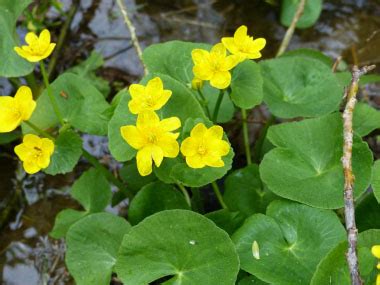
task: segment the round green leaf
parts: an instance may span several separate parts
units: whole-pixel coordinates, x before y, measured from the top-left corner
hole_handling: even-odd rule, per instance
[[[266,285],[269,284],[263,281],[262,281],[254,276],[251,275],[244,278],[239,281],[238,285]]]
[[[128,212],[128,219],[132,225],[137,224],[147,217],[153,214],[164,210],[175,209],[189,209],[189,206],[186,201],[183,195],[177,189],[170,185],[159,182],[155,182],[147,185],[142,188],[133,199],[130,204]]]
[[[66,130],[60,134],[54,143],[55,147],[53,155],[51,156],[51,160],[49,166],[43,171],[51,175],[62,174],[67,173],[73,170],[76,165],[82,154],[82,140],[78,134],[71,130]]]
[[[116,216],[108,213],[91,214],[72,225],[67,233],[66,240],[67,245],[66,260],[66,264],[77,285],[106,285],[110,284],[111,275],[116,261],[116,257],[124,235],[130,230],[130,226],[125,219]]]
[[[355,208],[356,224],[359,231],[360,232],[370,229],[374,229],[375,228],[380,229],[380,205],[373,194],[374,193],[365,193],[363,198],[361,198],[359,203],[356,203]]]
[[[255,213],[265,212],[267,206],[276,196],[262,185],[260,178],[258,165],[252,164],[244,168],[235,171],[228,175],[225,182],[224,200],[229,209],[233,211],[238,211],[244,215],[249,216]]]
[[[97,135],[105,135],[107,132],[107,125],[110,118],[110,106],[105,100],[104,96],[90,83],[79,76],[72,73],[64,73],[57,78],[51,85],[52,91],[64,120],[79,130],[86,133]],[[43,129],[47,129],[55,126],[59,123],[52,106],[46,89],[37,100],[37,106],[31,118],[31,122]],[[24,133],[35,132],[24,124],[23,129]]]
[[[260,167],[261,178],[271,191],[282,197],[320,208],[334,209],[343,207],[344,203],[343,199],[344,179],[341,161],[343,144],[342,120],[339,112],[319,118],[305,120],[298,122],[286,123],[270,127],[268,131],[268,139],[277,147],[265,155]],[[372,154],[367,144],[355,136],[353,148],[353,171],[356,178],[354,196],[358,197],[368,188],[371,177]]]
[[[378,202],[380,203],[380,160],[376,160],[373,167],[372,178],[372,182],[371,182],[374,194]]]
[[[269,109],[275,116],[283,118],[306,117],[318,116],[330,113],[337,110],[341,101],[343,95],[343,91],[337,78],[328,66],[319,60],[303,56],[285,56],[260,62],[262,68],[264,81],[264,102],[268,105]]]
[[[327,284],[336,285],[350,285],[351,283],[345,254],[348,247],[346,240],[338,245],[326,255],[324,259],[321,261],[316,270],[310,284],[313,285]],[[376,266],[377,262],[376,258],[371,253],[371,246],[380,244],[380,230],[369,230],[359,234],[357,248],[358,248],[359,264],[359,268],[361,275],[361,277],[364,282],[363,284],[375,284],[377,272]]]
[[[373,108],[366,103],[362,103],[361,102],[357,103],[354,110],[353,119],[353,126],[354,132],[360,136],[365,136],[367,135],[376,129],[380,128],[380,111],[377,110]]]
[[[15,38],[17,37],[16,28],[16,24],[19,17],[23,11],[33,1],[29,0],[20,0],[16,1],[10,0],[2,0],[0,3],[0,70],[0,77],[17,77],[24,76],[32,72],[34,65],[18,55],[14,50],[14,47],[19,46],[19,40]]]
[[[185,210],[168,210],[152,215],[133,228],[124,238],[117,260],[115,269],[118,276],[125,285],[145,285],[163,277],[172,277],[164,284],[192,285],[199,284],[234,285],[239,268],[239,261],[233,244],[227,234],[208,219],[199,214]]]
[[[328,56],[321,52],[317,50],[306,48],[299,48],[301,49],[297,49],[289,51],[288,51],[281,55],[281,57],[304,57],[314,59],[320,61],[320,62],[325,64],[326,66],[330,68],[332,67],[334,63],[332,59]]]
[[[304,205],[291,202],[281,201],[276,201],[271,203],[268,207],[266,215],[260,214],[256,214],[247,219],[241,228],[236,231],[232,238],[235,243],[240,259],[242,269],[250,273],[271,284],[285,285],[303,285],[309,283],[316,268],[321,259],[333,248],[341,241],[345,239],[345,231],[337,216],[332,211],[317,209]],[[258,242],[259,250],[259,259],[254,257],[252,251],[252,246],[254,241]]]
[[[88,214],[88,212],[81,211],[77,211],[72,209],[65,209],[58,213],[58,214],[55,219],[54,226],[52,230],[49,234],[52,238],[58,239],[66,236],[67,232],[71,226],[72,225]]]
[[[263,80],[260,69],[259,65],[253,61],[247,60],[237,65],[234,69],[232,73],[231,88],[232,91],[230,96],[234,104],[240,108],[249,109],[261,103],[263,98]]]
[[[321,13],[323,1],[321,0],[308,0],[305,4],[303,13],[296,25],[297,28],[307,28],[313,26],[317,21]],[[281,11],[281,24],[285,26],[289,27],[298,8],[300,0],[282,0]]]
[[[147,176],[141,176],[138,172],[137,166],[136,164],[136,160],[132,160],[124,164],[124,165],[119,171],[120,178],[127,184],[129,189],[134,193],[137,193],[140,189],[146,185],[150,184],[149,183],[157,181],[156,177],[153,173]]]

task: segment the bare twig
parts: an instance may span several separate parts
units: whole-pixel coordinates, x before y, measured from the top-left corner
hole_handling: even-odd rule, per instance
[[[365,66],[359,70],[355,65],[352,71],[352,79],[349,87],[346,88],[344,96],[347,101],[343,114],[343,123],[344,131],[343,136],[344,138],[342,164],[343,166],[345,183],[344,184],[344,204],[345,220],[348,242],[348,250],[346,256],[349,267],[352,285],[361,285],[362,281],[360,277],[359,267],[357,253],[357,239],[358,231],[356,227],[353,189],[354,183],[354,176],[352,172],[352,156],[353,134],[353,112],[357,101],[356,96],[358,89],[360,76],[361,76],[374,69],[374,65],[369,66]]]
[[[288,29],[286,32],[282,42],[276,56],[279,56],[283,54],[287,48],[292,37],[297,23],[301,17],[304,11],[306,0],[300,0],[296,12]]]
[[[138,56],[142,64],[144,70],[144,74],[147,75],[148,71],[146,66],[143,61],[142,54],[141,46],[140,46],[135,30],[136,30],[133,24],[129,18],[127,9],[125,5],[123,4],[123,0],[117,0],[117,3],[123,15],[124,19],[125,22],[130,32],[131,40],[136,50]]]
[[[335,73],[342,59],[342,56],[339,56],[335,61],[332,67],[332,72],[333,72]]]

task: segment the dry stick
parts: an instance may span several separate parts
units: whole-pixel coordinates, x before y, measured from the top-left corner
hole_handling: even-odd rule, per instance
[[[286,32],[282,42],[276,56],[277,57],[283,54],[287,48],[292,37],[297,23],[301,17],[304,11],[306,0],[301,0],[298,5],[297,10],[287,31]]]
[[[124,6],[123,1],[124,0],[117,0],[118,5],[123,15],[124,19],[125,22],[130,32],[132,44],[133,44],[136,50],[138,56],[141,62],[144,69],[144,74],[147,75],[148,73],[148,71],[146,66],[143,61],[142,55],[142,51],[135,31],[136,30],[134,26],[128,16],[128,12],[126,7]]]
[[[349,268],[351,279],[351,285],[361,285],[362,281],[360,277],[359,267],[357,253],[357,239],[358,231],[356,227],[355,216],[354,198],[353,194],[354,178],[352,171],[352,156],[353,134],[353,112],[357,101],[356,96],[358,89],[358,85],[360,77],[375,68],[374,64],[372,66],[365,66],[359,70],[355,65],[352,71],[352,79],[349,87],[345,91],[344,96],[347,101],[343,114],[343,125],[344,129],[343,132],[344,139],[342,163],[344,172],[344,177],[345,181],[344,186],[344,200],[345,204],[344,209],[345,215],[345,219],[348,241],[348,249],[346,256]]]

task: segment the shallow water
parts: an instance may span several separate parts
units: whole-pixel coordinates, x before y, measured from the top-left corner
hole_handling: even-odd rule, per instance
[[[67,190],[77,176],[87,167],[85,163],[81,163],[73,174],[51,177],[41,174],[30,177],[22,175],[17,162],[6,154],[11,152],[11,147],[0,147],[0,222],[7,220],[0,233],[0,284],[9,285],[70,284],[69,278],[62,263],[64,244],[59,241],[50,240],[47,236],[52,227],[56,213],[67,207],[78,208],[77,204],[68,197]],[[217,43],[222,35],[231,35],[238,25],[246,24],[255,37],[266,37],[267,45],[263,53],[265,58],[274,56],[286,29],[280,25],[278,20],[279,6],[273,6],[262,1],[244,0],[227,1],[173,0],[163,0],[135,1],[129,0],[125,2],[133,16],[133,21],[143,48],[153,43],[177,39],[181,40]],[[82,0],[71,26],[71,31],[57,66],[58,74],[87,56],[93,48],[102,53],[105,58],[105,65],[98,73],[111,82],[111,86],[113,91],[138,79],[142,74],[142,69],[135,52],[130,43],[128,33],[114,0]],[[377,0],[336,0],[326,2],[319,22],[312,28],[304,30],[297,30],[288,49],[303,47],[319,49],[333,58],[343,55],[344,62],[363,64],[380,62],[380,55],[378,47],[380,43],[380,6]],[[118,167],[109,157],[106,139],[97,137],[85,136],[85,146],[94,154],[105,161],[112,161],[112,167]],[[0,94],[9,94],[13,87],[5,80],[0,78]],[[52,9],[49,13],[50,20],[60,18]],[[63,1],[65,10],[70,9],[71,1]],[[52,33],[59,34],[57,27]],[[25,33],[21,28],[20,34]]]

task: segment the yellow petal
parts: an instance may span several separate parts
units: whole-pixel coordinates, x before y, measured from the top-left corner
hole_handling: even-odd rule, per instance
[[[145,141],[143,136],[141,134],[137,127],[130,125],[126,126],[122,126],[120,129],[121,133],[121,135],[126,142],[133,148],[136,149],[140,149],[145,145]]]
[[[206,165],[203,161],[201,156],[198,154],[197,154],[193,156],[186,156],[186,162],[189,167],[194,168],[202,168],[206,166]]]
[[[51,43],[48,48],[44,53],[41,59],[44,59],[48,57],[53,51],[56,45],[55,43]]]
[[[42,145],[41,147],[42,151],[50,156],[52,154],[53,154],[55,146],[53,141],[50,139],[46,138],[42,138],[41,141],[42,141]]]
[[[128,105],[129,111],[133,114],[138,114],[142,112],[144,109],[141,100],[137,99],[133,98],[135,99],[131,99],[128,103]]]
[[[18,112],[18,107],[16,102],[15,99],[9,96],[0,96],[0,133],[10,132],[17,128],[21,122],[21,114],[22,113]]]
[[[195,65],[192,70],[195,77],[196,77],[202,80],[209,80],[212,78],[213,72],[213,71],[210,65],[204,64],[200,64],[202,65]]]
[[[263,49],[265,47],[266,43],[266,39],[264,38],[258,38],[254,40],[253,39],[252,46],[250,48],[252,49],[251,52],[255,51],[259,51]]]
[[[378,274],[376,280],[376,285],[380,285],[380,274]]]
[[[371,251],[374,256],[379,259],[380,259],[380,245],[374,245],[376,246],[372,246]]]
[[[25,38],[25,42],[29,45],[35,45],[38,41],[38,37],[34,32],[30,32],[26,34]]]
[[[32,148],[27,147],[24,143],[17,145],[14,149],[15,154],[18,156],[21,161],[27,161],[33,159],[34,152]]]
[[[228,71],[235,67],[241,60],[240,56],[236,55],[231,55],[226,57],[221,68],[222,71]]]
[[[248,53],[246,54],[246,58],[253,59],[257,59],[262,57],[262,54],[260,52],[256,52],[254,53]]]
[[[172,91],[168,90],[163,90],[156,100],[155,104],[154,109],[157,110],[161,109],[168,101],[170,98],[172,94]]]
[[[29,174],[33,174],[37,173],[41,169],[37,164],[37,162],[31,161],[24,161],[23,163],[23,167],[25,171]]]
[[[164,155],[163,151],[160,147],[156,146],[153,146],[151,150],[151,155],[154,162],[157,167],[159,167],[161,165]]]
[[[148,81],[146,88],[146,90],[147,94],[151,94],[160,93],[163,91],[163,83],[161,79],[158,77],[156,77]]]
[[[205,134],[207,130],[206,126],[202,123],[198,123],[191,131],[190,136],[196,138],[202,138]]]
[[[214,87],[219,89],[223,89],[227,88],[230,84],[231,80],[231,75],[229,71],[222,71],[214,73],[214,74],[210,81],[210,85]]]
[[[146,176],[152,173],[152,158],[151,147],[144,147],[144,148],[138,151],[137,154],[136,158],[137,166],[139,172],[141,176]]]
[[[210,140],[208,144],[211,153],[218,156],[224,156],[228,154],[230,150],[231,147],[230,147],[229,143],[223,140],[217,140],[213,139],[215,140]]]
[[[208,166],[213,167],[222,167],[224,166],[224,162],[223,161],[220,157],[221,156],[214,156],[209,154],[209,155],[204,156],[203,159],[204,163]]]
[[[222,43],[217,43],[219,44],[214,45],[211,50],[211,53],[213,53],[224,56],[226,55],[226,49]]]
[[[163,152],[163,156],[166,157],[173,158],[177,156],[179,152],[179,145],[175,138],[173,136],[169,135],[164,135],[160,137],[161,138],[157,141],[157,145]]]
[[[36,102],[33,99],[32,92],[30,88],[26,86],[21,86],[17,91],[15,97],[14,97],[19,107],[19,111],[20,111],[22,115],[21,116],[22,120],[29,120],[36,106]]]
[[[156,125],[159,123],[159,118],[157,114],[155,112],[151,111],[145,111],[147,112],[140,113],[137,118],[136,124],[137,128],[141,129]]]
[[[209,52],[205,50],[201,49],[195,49],[191,51],[192,59],[195,65],[198,65],[203,63],[208,60],[207,59],[209,55]]]
[[[221,39],[223,44],[230,53],[235,54],[239,53],[239,48],[232,37],[225,37]]]
[[[38,158],[37,163],[38,167],[40,167],[42,169],[47,168],[49,166],[50,162],[50,155],[46,153],[42,153]]]
[[[51,40],[50,32],[46,29],[45,29],[40,33],[39,38],[39,43],[41,50],[42,51],[46,51],[49,47]]]
[[[23,139],[23,143],[28,147],[33,148],[35,147],[42,148],[42,140],[37,136],[33,134],[26,134]]]
[[[175,130],[181,127],[181,122],[179,118],[177,117],[171,117],[169,118],[163,119],[160,123],[160,125],[165,132],[170,132]]]
[[[131,84],[129,88],[129,92],[131,96],[132,99],[140,97],[145,97],[145,86],[138,84]]]
[[[213,126],[207,130],[206,137],[209,137],[213,139],[222,139],[223,135],[223,128],[221,126],[215,125]]]
[[[31,56],[30,53],[29,53],[21,48],[19,47],[14,47],[14,51],[21,57],[25,59],[27,59]]]
[[[237,42],[243,42],[247,36],[247,27],[244,25],[241,26],[235,31],[234,36],[234,40]]]
[[[185,156],[193,156],[198,153],[197,152],[199,144],[197,139],[191,138],[193,137],[188,137],[182,142],[181,147],[181,153]]]

